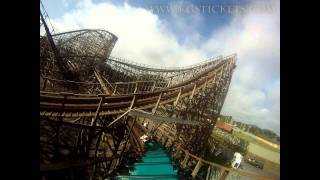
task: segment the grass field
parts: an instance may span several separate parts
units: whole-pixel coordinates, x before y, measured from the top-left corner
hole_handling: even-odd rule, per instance
[[[262,147],[272,151],[280,153],[280,149],[269,145],[255,139],[254,136],[248,135],[250,134],[237,132],[234,131],[233,134],[236,136],[249,142]]]

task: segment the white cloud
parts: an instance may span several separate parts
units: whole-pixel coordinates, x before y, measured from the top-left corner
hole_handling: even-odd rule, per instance
[[[103,3],[95,4],[88,0],[80,2],[75,10],[65,13],[63,17],[57,19],[53,19],[52,22],[57,31],[62,31],[73,30],[83,28],[100,28],[105,29],[117,35],[119,39],[112,53],[113,56],[126,57],[141,63],[157,65],[176,66],[182,66],[194,64],[212,56],[227,55],[236,52],[238,56],[237,66],[225,104],[223,108],[223,112],[233,116],[237,120],[259,125],[260,126],[274,130],[279,134],[280,96],[279,92],[280,86],[279,80],[280,44],[280,38],[279,11],[271,13],[253,11],[243,15],[236,15],[230,23],[222,27],[204,41],[196,30],[196,26],[203,20],[200,14],[193,14],[186,19],[182,14],[172,14],[177,21],[177,24],[170,24],[166,21],[161,19],[156,15],[144,9],[132,7],[125,3],[121,5],[114,5],[110,3]],[[171,30],[176,30],[182,32],[181,36],[185,37],[183,42],[178,43],[178,39]],[[170,28],[167,26],[175,26]]]
[[[239,60],[237,63],[238,67],[235,72],[234,77],[222,112],[233,115],[236,120],[258,125],[264,128],[272,129],[280,135],[280,83],[279,79],[280,73],[280,40],[279,11],[272,13],[254,12],[241,16],[236,16],[230,24],[220,31],[221,34],[214,34],[214,38],[209,41],[207,46],[215,45],[220,47],[219,51],[224,52],[237,51]],[[221,41],[223,45],[221,46]]]

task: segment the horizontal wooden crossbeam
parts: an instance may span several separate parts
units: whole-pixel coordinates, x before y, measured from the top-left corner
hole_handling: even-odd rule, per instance
[[[130,116],[144,118],[150,119],[150,120],[163,122],[172,123],[184,124],[200,126],[201,125],[200,123],[195,121],[185,120],[180,119],[171,117],[166,117],[150,113],[146,112],[147,111],[137,110],[131,110],[128,115]]]

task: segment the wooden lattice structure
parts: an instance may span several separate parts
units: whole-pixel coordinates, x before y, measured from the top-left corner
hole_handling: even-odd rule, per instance
[[[109,32],[102,30],[93,30],[89,29],[74,31],[51,35],[44,20],[39,26],[46,28],[46,36],[40,36],[40,165],[41,177],[48,179],[97,179],[109,176],[114,173],[117,166],[127,159],[143,152],[143,144],[139,138],[144,134],[139,129],[139,124],[135,122],[140,118],[130,112],[138,111],[152,119],[162,118],[162,123],[158,122],[159,126],[163,123],[172,123],[177,132],[173,138],[192,153],[199,156],[203,155],[206,144],[222,108],[236,63],[236,55],[216,57],[192,66],[175,68],[154,67],[135,63],[115,57],[109,56],[117,40],[116,36]],[[197,122],[196,126],[189,122]]]

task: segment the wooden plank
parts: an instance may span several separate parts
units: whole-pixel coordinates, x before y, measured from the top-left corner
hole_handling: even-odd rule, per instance
[[[101,77],[100,76],[100,75],[95,68],[94,71],[95,76],[97,79],[105,94],[110,95],[111,93],[108,89],[106,85],[104,83]]]
[[[192,175],[192,176],[194,179],[202,166],[202,161],[200,160],[198,160],[198,162],[193,171],[191,175]]]
[[[156,104],[154,108],[152,110],[152,114],[155,114],[156,111],[160,102],[162,95],[162,93],[160,93]]]
[[[189,99],[193,99],[194,94],[196,90],[196,84],[195,82],[194,87],[190,96]]]
[[[173,106],[175,107],[177,104],[179,100],[182,90],[182,88],[180,88],[179,92],[175,101],[174,102]]]

